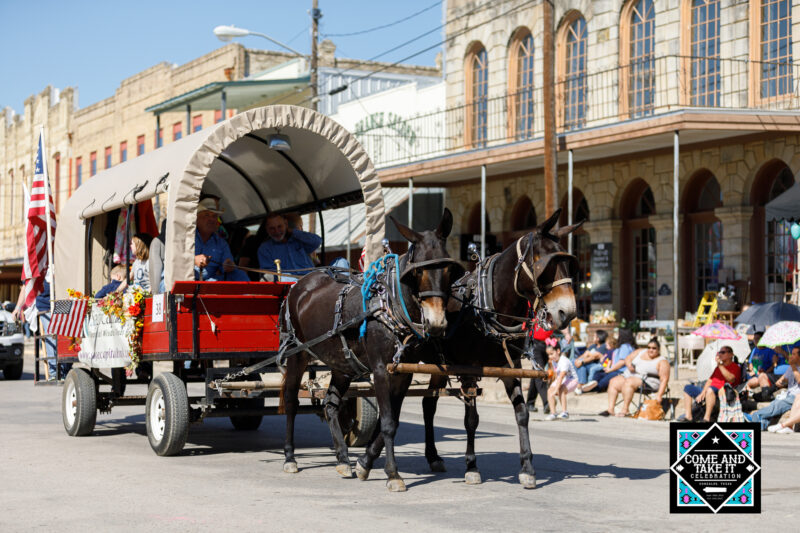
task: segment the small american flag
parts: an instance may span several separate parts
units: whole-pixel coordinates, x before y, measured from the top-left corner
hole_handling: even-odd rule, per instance
[[[58,300],[54,302],[54,307],[49,327],[48,334],[55,334],[70,337],[76,337],[80,336],[87,309],[87,300],[83,299],[72,299],[70,300]]]

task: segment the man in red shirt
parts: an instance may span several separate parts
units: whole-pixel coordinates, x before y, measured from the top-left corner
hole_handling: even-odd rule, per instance
[[[717,400],[717,394],[724,386],[726,382],[735,387],[741,380],[741,366],[733,360],[734,355],[731,347],[722,345],[715,358],[717,366],[711,376],[705,383],[702,388],[697,385],[687,385],[684,389],[684,405],[687,421],[692,421],[692,401],[705,402],[705,411],[703,422],[709,422]]]

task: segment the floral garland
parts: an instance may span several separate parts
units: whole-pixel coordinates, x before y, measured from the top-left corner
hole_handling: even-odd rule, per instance
[[[123,324],[128,320],[134,320],[134,327],[128,338],[129,352],[131,363],[129,370],[133,370],[139,365],[142,346],[142,331],[144,323],[144,315],[145,307],[144,300],[150,293],[139,286],[131,286],[124,293],[112,292],[100,299],[92,298],[72,289],[67,289],[68,295],[72,298],[88,300],[88,307],[89,311],[94,306],[98,306],[106,316],[117,318]],[[80,338],[71,338],[70,350],[80,351]]]

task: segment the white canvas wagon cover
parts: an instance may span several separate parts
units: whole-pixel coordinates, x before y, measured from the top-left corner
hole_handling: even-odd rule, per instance
[[[65,297],[67,287],[85,291],[88,260],[85,253],[89,218],[152,198],[167,189],[167,212],[165,282],[168,289],[176,281],[193,279],[196,209],[201,190],[218,195],[225,210],[223,221],[253,220],[269,211],[314,210],[341,205],[363,196],[367,212],[366,223],[367,258],[371,261],[381,256],[385,213],[380,183],[371,161],[355,137],[330,118],[307,108],[278,104],[249,110],[163,147],[101,172],[84,183],[67,201],[60,212],[54,248],[56,297]],[[97,290],[104,251],[96,241],[92,248],[93,273],[92,288]],[[270,138],[277,134],[287,137],[292,148],[284,152],[270,148]]]

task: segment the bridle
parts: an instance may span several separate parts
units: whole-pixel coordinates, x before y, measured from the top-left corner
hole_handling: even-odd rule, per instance
[[[573,280],[573,275],[577,270],[577,258],[573,255],[563,252],[554,252],[541,257],[537,260],[532,262],[532,269],[528,264],[527,258],[533,248],[533,233],[529,233],[526,239],[525,235],[516,241],[517,263],[514,274],[513,285],[516,294],[522,298],[530,299],[518,289],[520,271],[524,272],[531,281],[535,298],[531,308],[540,324],[547,324],[547,306],[543,296],[555,287],[560,285],[571,284]],[[567,270],[568,276],[559,278],[548,284],[540,286],[539,279],[553,260],[560,262],[566,262],[568,266]],[[525,238],[525,248],[522,250],[522,242]]]

